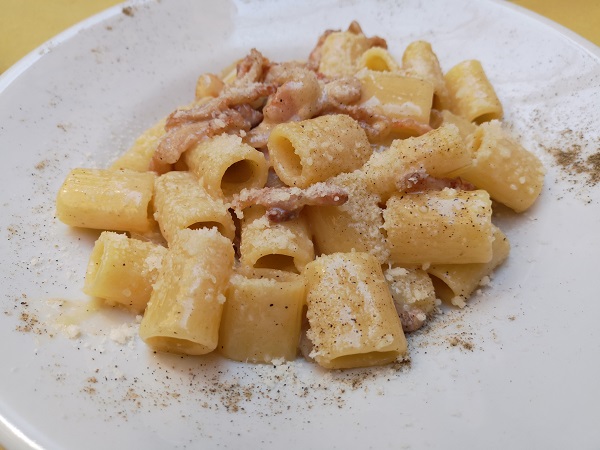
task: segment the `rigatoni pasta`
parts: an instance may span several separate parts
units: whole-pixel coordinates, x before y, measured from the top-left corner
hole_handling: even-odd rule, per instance
[[[150,168],[153,154],[157,146],[161,139],[165,134],[165,120],[163,119],[147,130],[135,140],[134,144],[111,165],[111,169],[122,169],[132,170],[140,172],[147,172]],[[160,173],[169,171],[172,167],[168,164],[162,164],[152,169]]]
[[[448,110],[443,110],[439,112],[439,127],[443,124],[451,124],[457,127],[459,133],[462,139],[466,142],[477,129],[477,124],[474,123],[468,120],[463,117],[457,115]],[[471,147],[470,154],[473,150]]]
[[[429,82],[432,86],[434,90],[433,103],[434,107],[441,110],[448,108],[450,103],[448,91],[441,67],[438,59],[431,46],[431,44],[425,41],[414,41],[407,46],[402,57],[402,69],[406,72],[408,76],[417,78]]]
[[[437,263],[453,264],[488,263],[492,257],[492,247],[493,237],[491,217],[492,212],[490,197],[486,191],[458,191],[454,189],[446,188],[441,191],[395,195],[388,200],[384,214],[384,226],[390,249],[390,260],[396,264],[417,265]]]
[[[487,263],[455,264],[434,264],[427,268],[427,272],[432,276],[438,298],[448,303],[458,306],[463,306],[472,293],[480,286],[487,284],[482,280],[489,279],[494,269],[500,265],[508,256],[510,249],[510,245],[508,239],[500,229],[494,226],[493,231],[492,258]]]
[[[468,120],[473,122],[480,123],[495,119],[501,119],[503,114],[503,108],[499,100],[493,87],[489,81],[480,62],[476,60],[467,60],[458,64],[448,71],[445,76],[445,81],[449,96],[449,109],[454,113],[464,117]]]
[[[318,72],[330,77],[334,77],[352,75],[356,72],[357,66],[363,53],[368,50],[371,46],[368,40],[364,34],[350,30],[346,31],[335,31],[328,35],[324,40],[321,50],[321,56],[318,67]]]
[[[155,174],[151,172],[138,172],[127,170],[86,169],[73,169],[69,174],[61,187],[57,197],[56,207],[57,217],[63,222],[71,226],[118,231],[149,232],[155,224],[151,211],[151,202],[153,195]]]
[[[160,245],[135,239],[129,238],[124,234],[105,231],[100,236],[95,243],[86,271],[83,292],[90,296],[102,298],[110,304],[120,304],[137,313],[141,313],[145,310],[162,264],[162,260],[168,249]]]
[[[359,68],[365,68],[372,71],[389,72],[396,72],[400,70],[400,66],[388,51],[389,50],[379,47],[372,47],[362,53],[359,63]]]
[[[525,149],[505,131],[497,119],[479,126],[467,141],[473,156],[472,164],[454,172],[479,187],[489,192],[491,197],[518,212],[528,209],[536,200],[542,189],[545,171],[539,159]]]
[[[520,213],[530,207],[542,191],[544,172],[541,162],[511,137],[499,121],[503,108],[479,61],[470,58],[445,72],[430,43],[419,40],[408,44],[401,56],[378,36],[367,37],[355,21],[346,31],[327,30],[305,61],[273,62],[256,49],[218,74],[202,74],[197,80],[193,100],[147,130],[109,169],[74,169],[67,177],[57,197],[57,217],[68,225],[129,233],[102,232],[94,247],[86,273],[84,292],[143,315],[139,335],[153,350],[192,355],[214,352],[236,361],[274,364],[295,359],[299,349],[307,359],[331,370],[386,364],[404,358],[409,350],[406,335],[426,325],[442,308],[463,307],[507,257],[511,244],[494,222],[492,198]]]
[[[291,122],[279,125],[274,128],[269,137],[268,146],[273,167],[279,178],[288,185],[304,188],[317,182],[323,181],[340,173],[349,172],[359,168],[363,165],[372,153],[372,149],[365,133],[357,121],[346,115],[337,114],[324,116],[299,122]]]
[[[307,335],[314,346],[310,356],[320,365],[326,368],[337,369],[381,365],[395,360],[406,353],[407,343],[379,262],[371,254],[355,252],[356,253],[338,253],[319,257],[308,265],[306,270],[307,288],[307,315],[310,326]]]
[[[265,214],[264,208],[257,205],[245,210],[241,225],[240,264],[252,268],[267,268],[300,273],[307,264],[314,259],[314,249],[306,219],[302,216],[280,223],[271,223]]]
[[[207,354],[216,348],[226,288],[233,269],[234,253],[231,241],[221,235],[216,228],[192,230],[185,229],[178,232],[170,246],[164,260],[140,326],[140,337],[153,348],[161,351],[193,355]]]
[[[348,201],[340,206],[309,206],[305,208],[312,232],[313,240],[317,250],[320,254],[343,253],[355,251],[372,253],[382,264],[389,259],[389,252],[383,231],[383,212],[380,207],[381,197],[369,191],[362,171],[358,170],[352,173],[340,174],[329,181],[335,185],[340,186],[349,193]]]
[[[390,147],[379,153],[374,153],[362,169],[365,174],[369,189],[385,198],[402,189],[407,176],[421,171],[435,177],[445,177],[471,164],[472,160],[470,151],[461,137],[458,128],[452,124],[444,124],[438,128],[422,136],[403,140],[394,140]]]
[[[274,360],[293,360],[297,356],[303,309],[305,302],[305,280],[303,275],[271,269],[258,269],[248,270],[240,269],[232,275],[227,292],[221,325],[218,351],[226,357],[239,361],[260,362],[268,363]]]
[[[172,241],[179,230],[187,228],[191,229],[216,227],[221,234],[231,240],[235,239],[235,226],[231,215],[227,207],[221,198],[211,196],[192,172],[172,171],[157,178],[155,183],[154,216],[158,223],[162,234],[168,242]]]
[[[184,156],[189,170],[197,176],[207,191],[213,196],[230,198],[245,188],[263,187],[267,181],[268,171],[268,166],[263,154],[242,141],[240,137],[228,135],[222,135],[203,141],[187,151]]]
[[[417,78],[404,76],[397,73],[364,70],[356,74],[361,83],[361,104],[370,106],[376,111],[392,118],[411,118],[419,122],[428,124],[431,111],[434,86],[428,81]]]

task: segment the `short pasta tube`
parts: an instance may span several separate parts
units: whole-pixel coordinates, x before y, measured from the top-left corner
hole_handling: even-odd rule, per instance
[[[517,212],[526,211],[535,201],[541,192],[545,174],[545,170],[541,162],[535,155],[524,148],[503,129],[499,120],[480,125],[468,141],[473,155],[473,160],[472,164],[457,172],[458,175],[480,188],[488,191],[493,199],[511,208]]]
[[[503,109],[501,104],[492,85],[489,81],[480,62],[476,60],[469,60],[459,63],[448,71],[445,76],[446,85],[448,90],[450,105],[449,109],[454,113],[464,117],[468,120],[473,122],[480,123],[495,119],[501,119],[503,115]]]
[[[151,203],[156,175],[151,172],[137,172],[128,170],[87,169],[79,168],[71,171],[66,178],[58,193],[56,204],[57,217],[64,223],[71,226],[105,230],[128,231],[143,233],[150,231],[155,225],[151,212]]]
[[[213,98],[218,97],[225,85],[222,79],[216,75],[210,73],[206,73],[199,76],[197,80],[195,92],[195,97],[197,101],[208,97]]]
[[[293,122],[278,124],[272,131],[268,140],[268,147],[272,164],[275,171],[280,179],[289,186],[304,188],[314,183],[325,180],[340,173],[352,171],[361,167],[368,159],[372,152],[371,147],[365,132],[356,121],[347,115],[339,114],[335,115],[327,115],[299,122]]]
[[[330,369],[340,369],[381,365],[392,362],[406,353],[407,345],[401,324],[379,262],[374,256],[366,253],[356,252],[352,253],[338,253],[319,257],[307,266],[305,274],[307,281],[307,316],[310,327],[306,334],[313,346],[310,356],[321,366]]]
[[[277,359],[293,360],[297,355],[305,296],[305,281],[304,276],[287,272],[268,269],[254,269],[249,271],[240,270],[232,275],[228,289],[221,324],[218,351],[228,358],[239,361],[249,361],[253,363],[269,363]]]
[[[358,65],[360,70],[361,69],[365,68],[372,71],[387,72],[395,72],[399,70],[399,65],[390,54],[388,50],[381,47],[372,47],[365,51],[361,56]]]
[[[430,43],[423,41],[414,41],[408,45],[404,52],[402,59],[402,67],[408,76],[414,77],[429,82],[433,86],[434,90],[433,106],[438,109],[446,109],[449,105],[448,93],[442,71],[437,56],[433,51]]]
[[[148,129],[137,138],[132,146],[124,153],[111,165],[111,169],[126,169],[141,172],[152,170],[160,173],[164,173],[170,170],[171,166],[170,164],[154,161],[152,159],[155,151],[162,137],[166,134],[165,127],[166,119],[162,119],[152,127]],[[151,164],[156,165],[151,168]]]
[[[464,308],[466,302],[475,290],[482,286],[486,285],[493,270],[505,261],[509,254],[510,250],[510,244],[507,238],[500,229],[494,226],[493,232],[494,240],[492,246],[493,257],[488,263],[458,264],[439,264],[431,265],[427,270],[433,281],[437,297],[447,303]]]
[[[308,263],[314,259],[314,248],[308,224],[302,215],[295,219],[279,223],[271,223],[265,214],[265,209],[261,206],[256,205],[244,210],[244,217],[241,223],[241,230],[240,261],[243,266],[254,268],[264,268],[281,270],[300,273]]]
[[[361,56],[371,45],[368,39],[363,33],[356,33],[349,31],[333,32],[325,39],[321,48],[321,55],[318,70],[321,73],[329,77],[350,76],[355,73]]]
[[[262,188],[266,183],[268,175],[268,164],[263,153],[244,143],[239,136],[224,134],[202,141],[184,153],[184,157],[188,167],[200,180],[202,184],[211,195],[229,198],[238,193],[243,189]]]
[[[463,117],[457,115],[453,113],[448,110],[444,110],[440,112],[440,119],[442,124],[451,124],[455,125],[458,129],[460,135],[466,143],[468,138],[477,130],[478,126],[474,123],[469,121]]]
[[[86,272],[83,292],[88,295],[101,298],[110,304],[119,304],[137,313],[143,313],[152,292],[152,287],[156,280],[161,267],[163,258],[167,251],[165,247],[151,243],[129,238],[124,234],[105,231],[101,233],[95,244],[90,257]]]
[[[457,127],[451,124],[443,124],[442,126],[421,136],[402,140],[395,140],[390,147],[382,152],[373,154],[362,170],[364,170],[368,188],[386,199],[393,193],[402,189],[401,184],[407,175],[422,171],[434,177],[444,177],[455,171],[471,164],[472,159],[470,151],[463,140]]]
[[[235,226],[231,214],[222,199],[211,197],[205,189],[199,182],[195,175],[189,172],[173,171],[158,177],[155,183],[154,214],[163,235],[168,242],[172,241],[179,230],[187,228],[191,229],[216,227],[221,234],[231,240],[235,238]]]
[[[487,263],[492,259],[492,244],[491,201],[487,192],[482,190],[474,191],[462,191],[446,188],[441,191],[431,191],[415,194],[394,195],[388,200],[384,214],[384,228],[387,234],[387,241],[390,248],[390,260],[398,265],[411,264],[448,263],[446,264]]]
[[[431,111],[434,90],[433,85],[427,80],[403,76],[397,73],[387,72],[381,72],[365,70],[356,75],[361,83],[361,104],[372,108],[379,113],[392,118],[410,118],[428,125]]]
[[[162,267],[140,326],[140,337],[151,347],[159,351],[193,355],[199,355],[209,353],[217,347],[219,329],[225,297],[225,290],[233,269],[234,253],[231,241],[221,235],[216,228],[192,230],[185,229],[178,232],[164,258]]]
[[[358,170],[353,172],[339,175],[329,180],[328,183],[344,188],[348,193],[348,201],[340,206],[305,206],[305,210],[309,221],[316,249],[320,254],[343,253],[354,251],[371,253],[382,263],[388,259],[389,253],[382,230],[383,224],[382,210],[379,206],[381,199],[379,195],[367,191],[362,171]]]

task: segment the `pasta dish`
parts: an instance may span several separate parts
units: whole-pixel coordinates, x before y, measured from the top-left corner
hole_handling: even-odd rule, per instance
[[[444,72],[429,42],[412,41],[396,59],[381,36],[368,37],[354,21],[346,31],[325,30],[305,61],[273,62],[256,49],[218,74],[200,74],[193,99],[147,130],[107,169],[74,168],[67,176],[57,196],[57,217],[67,225],[102,230],[92,250],[83,289],[86,294],[143,315],[139,332],[145,343],[158,351],[200,356],[214,351],[236,361],[263,363],[295,359],[299,354],[325,368],[340,369],[388,364],[408,354],[406,335],[423,327],[443,304],[461,308],[510,253],[509,240],[492,221],[493,201],[519,212],[529,209],[541,192],[545,171],[539,159],[520,145],[502,124],[503,107],[479,60],[467,59]]]

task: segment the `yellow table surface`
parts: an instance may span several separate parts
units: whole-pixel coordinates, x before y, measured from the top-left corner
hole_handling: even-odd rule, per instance
[[[77,22],[120,2],[119,0],[0,0],[0,74],[26,54],[49,39]],[[532,10],[569,28],[597,45],[600,45],[600,0],[514,0],[513,2]]]

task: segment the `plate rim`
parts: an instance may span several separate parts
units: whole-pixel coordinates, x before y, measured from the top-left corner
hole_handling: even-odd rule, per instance
[[[153,4],[152,0],[129,0],[114,5],[78,22],[52,37],[28,53],[16,62],[0,75],[0,96],[31,67],[39,60],[59,46],[78,35],[79,33],[122,13],[123,8],[127,6],[136,6]],[[552,32],[561,36],[583,50],[600,63],[600,47],[574,31],[536,12],[507,0],[478,0],[483,3],[494,4],[523,15],[543,24],[547,32]],[[20,417],[7,417],[7,410],[4,403],[0,401],[0,450],[22,449],[27,450],[39,450],[43,448],[38,441],[39,436],[27,433],[26,427],[22,427],[18,425]],[[229,0],[235,2],[238,0]]]
[[[69,40],[80,32],[120,13],[124,7],[149,4],[149,0],[132,0],[119,3],[78,22],[52,37],[28,53],[16,62],[0,75],[0,95],[4,92],[18,77],[54,48]],[[545,25],[548,29],[561,35],[585,50],[594,57],[600,60],[600,47],[574,31],[563,25],[523,6],[516,4],[509,0],[478,0],[481,2],[500,5],[508,9],[529,17]]]
[[[50,38],[29,52],[8,68],[7,70],[0,74],[0,95],[27,70],[35,64],[39,60],[54,49],[75,36],[79,33],[120,13],[125,5],[148,3],[148,0],[139,0],[135,3],[129,2],[122,2],[99,12],[74,24]]]
[[[548,28],[568,39],[587,51],[590,55],[596,58],[600,58],[600,46],[596,44],[569,28],[543,15],[518,4],[514,3],[510,0],[482,0],[492,3],[500,4],[519,13],[526,15],[543,24]]]

